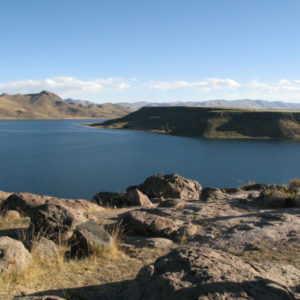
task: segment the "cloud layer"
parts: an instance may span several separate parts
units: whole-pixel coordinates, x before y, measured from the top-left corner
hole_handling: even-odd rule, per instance
[[[58,77],[44,79],[40,80],[26,80],[16,81],[5,83],[0,83],[0,91],[7,92],[17,92],[26,93],[35,92],[43,90],[49,90],[64,96],[64,95],[73,94],[77,92],[97,93],[106,90],[121,90],[126,89],[131,87],[130,81],[135,81],[135,79],[125,80],[118,78],[101,78],[93,80],[84,81],[73,77],[66,77],[62,76]]]
[[[60,76],[60,77],[49,78],[38,80],[32,80],[32,79],[0,83],[0,93],[34,93],[43,90],[49,90],[63,97],[85,97],[91,100],[102,95],[108,96],[121,91],[125,98],[119,97],[118,100],[121,101],[127,100],[125,96],[142,100],[151,100],[148,95],[154,94],[156,100],[167,100],[167,96],[171,100],[190,100],[190,98],[199,100],[203,99],[217,99],[215,98],[232,99],[251,98],[271,100],[300,101],[300,80],[293,80],[281,79],[275,82],[264,82],[256,80],[242,83],[230,78],[209,78],[197,81],[187,81],[183,80],[171,81],[141,81],[136,78],[121,78],[115,77],[103,78],[99,78],[91,80],[83,80],[73,77]],[[189,99],[182,99],[186,94]]]

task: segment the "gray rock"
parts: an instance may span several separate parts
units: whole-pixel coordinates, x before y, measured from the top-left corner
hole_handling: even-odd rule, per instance
[[[126,194],[126,204],[129,206],[139,206],[143,207],[148,206],[152,206],[152,203],[147,196],[134,187],[133,189],[129,189]]]
[[[223,198],[224,197],[224,193],[219,189],[210,187],[205,187],[202,191],[201,196],[201,200],[205,201],[214,200],[218,200]]]
[[[77,226],[74,231],[72,237],[70,241],[71,245],[71,257],[84,257],[89,255],[97,251],[102,249],[107,250],[111,249],[113,245],[113,238],[104,230],[102,226],[92,221],[88,221]]]
[[[28,193],[16,193],[18,194],[13,194],[4,201],[3,206],[6,210],[11,209],[16,210],[25,216],[34,217],[35,211],[34,209],[39,206],[48,204],[51,205],[55,205],[59,206],[68,211],[68,213],[73,215],[75,224],[77,224],[85,222],[89,220],[98,221],[102,214],[105,209],[96,204],[95,204],[83,199],[69,199],[57,198],[49,196],[42,196],[34,194]]]
[[[122,207],[126,205],[126,200],[125,193],[118,193],[104,192],[100,192],[94,196],[91,201],[91,202],[99,205],[103,207]]]
[[[70,236],[72,231],[74,227],[74,216],[67,209],[59,205],[45,204],[40,206],[34,207],[31,212],[31,228],[32,232],[36,235],[41,235],[46,236],[51,239],[57,241],[60,239],[66,239]]]
[[[178,230],[183,224],[183,222],[179,220],[173,220],[170,218],[160,216],[144,211],[133,211],[128,213],[124,219],[123,218],[124,223],[123,224],[129,232],[138,233],[142,234],[146,236],[163,237],[171,237],[177,229]]]
[[[14,300],[66,300],[66,298],[64,298],[57,296],[47,295],[43,295],[45,296],[28,296],[16,297],[12,299]]]
[[[184,207],[185,203],[186,202],[180,199],[166,199],[166,200],[162,202],[157,206],[160,207],[170,207],[179,208]]]
[[[143,248],[145,247],[159,249],[167,249],[171,248],[174,244],[172,240],[164,238],[149,238],[138,236],[130,236],[132,237],[128,237],[125,239],[125,243],[127,243],[127,245],[131,245],[135,247],[136,248]]]
[[[35,257],[39,259],[52,258],[56,257],[58,255],[59,251],[59,250],[56,244],[52,241],[41,236],[39,240],[34,242],[31,248],[31,252],[34,256]]]
[[[140,190],[150,198],[156,198],[160,197],[169,198],[192,199],[200,199],[201,192],[202,188],[198,182],[194,180],[187,179],[177,174],[169,174],[165,175],[161,174],[157,174],[150,177],[146,179],[144,183],[137,188]]]
[[[270,280],[251,266],[237,257],[221,251],[214,250],[210,248],[190,247],[182,247],[174,250],[168,254],[156,260],[154,264],[143,267],[138,274],[136,279],[122,295],[122,299],[139,300],[150,300],[154,299],[158,300],[171,299],[177,300],[186,299],[259,299],[271,300],[295,299],[295,295],[285,286],[275,281]]]
[[[19,274],[26,270],[30,263],[32,258],[29,252],[20,241],[15,240],[6,236],[0,238],[0,269],[1,273],[12,273]]]

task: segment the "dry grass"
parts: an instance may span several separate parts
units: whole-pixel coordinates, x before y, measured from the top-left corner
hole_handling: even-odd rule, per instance
[[[28,217],[21,217],[20,219],[16,219],[12,218],[3,217],[3,215],[0,215],[0,230],[10,229],[17,228],[21,228],[28,227],[30,223],[30,218]]]
[[[300,267],[300,249],[298,244],[291,244],[285,245],[279,244],[272,247],[263,248],[257,251],[243,251],[241,254],[241,258],[247,262],[266,263],[281,263],[288,264],[292,265],[296,267]]]
[[[35,257],[33,250],[32,255],[32,261],[28,269],[20,275],[8,274],[9,275],[0,274],[0,300],[9,299],[14,296],[19,295],[22,293],[31,294],[50,291],[50,294],[55,294],[67,298],[72,289],[76,289],[76,293],[86,293],[87,286],[93,286],[96,294],[104,291],[110,283],[122,282],[126,285],[126,281],[134,279],[137,273],[142,266],[151,262],[161,254],[151,249],[141,250],[140,253],[136,253],[130,257],[120,250],[120,245],[123,235],[120,225],[117,225],[111,232],[113,239],[113,247],[108,251],[101,249],[95,249],[89,257],[81,259],[69,259],[65,254],[69,249],[63,242],[59,246],[59,254],[54,258],[45,258],[43,259]],[[28,232],[20,230],[20,240],[28,240]],[[8,222],[9,226],[11,226],[12,222]]]

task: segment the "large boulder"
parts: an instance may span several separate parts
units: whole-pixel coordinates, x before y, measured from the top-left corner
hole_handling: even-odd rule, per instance
[[[12,273],[15,274],[19,274],[27,269],[30,263],[32,258],[29,252],[20,241],[18,241],[6,236],[0,238],[0,273],[4,273],[8,274]]]
[[[144,211],[134,211],[130,212],[125,216],[123,220],[123,224],[129,233],[136,233],[141,234],[146,236],[161,237],[172,237],[176,232],[183,224],[183,222],[179,220],[173,220],[170,218],[160,216]]]
[[[99,205],[106,208],[123,207],[125,204],[126,200],[125,193],[121,193],[103,192],[98,192],[91,200],[91,202]]]
[[[145,194],[150,198],[155,198],[160,197],[169,198],[192,199],[200,199],[201,192],[202,188],[198,182],[194,180],[187,179],[177,174],[169,174],[165,175],[161,174],[157,174],[150,177],[146,179],[144,183],[137,187],[141,191]]]
[[[73,257],[77,256],[78,257],[84,257],[102,250],[110,250],[113,246],[113,238],[104,230],[102,226],[92,221],[90,221],[81,224],[76,227],[70,240],[71,246],[71,256]]]
[[[127,190],[126,197],[126,204],[128,204],[128,206],[139,206],[143,207],[148,206],[152,206],[152,203],[146,195],[141,192],[137,189],[136,188],[132,188],[132,189]]]
[[[244,262],[237,257],[224,252],[209,248],[191,247],[182,247],[174,250],[168,254],[156,260],[154,264],[148,265],[142,268],[137,275],[136,279],[122,295],[122,299],[139,300],[149,300],[155,299],[159,300],[178,299],[256,299],[274,300],[295,299],[294,294],[290,291],[288,287],[267,278],[250,265]]]
[[[48,204],[51,205],[59,205],[72,214],[77,224],[85,222],[89,220],[98,221],[101,219],[101,215],[105,209],[101,207],[96,204],[83,199],[69,199],[59,198],[48,196],[44,196],[28,193],[17,193],[10,196],[4,201],[3,205],[6,210],[13,209],[11,210],[16,210],[22,214],[22,215],[32,217],[33,212],[35,207]]]
[[[44,204],[33,208],[31,212],[31,228],[32,232],[36,235],[41,235],[46,236],[56,241],[60,239],[66,240],[70,237],[75,226],[75,220],[73,214],[68,210],[64,207],[60,205]]]

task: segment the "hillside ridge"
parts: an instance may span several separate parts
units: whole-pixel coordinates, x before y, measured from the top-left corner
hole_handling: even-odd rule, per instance
[[[102,104],[100,105],[94,104],[87,106],[80,105],[75,103],[68,103],[55,94],[49,91],[43,90],[42,92],[34,94],[8,94],[4,93],[0,95],[0,119],[46,119],[83,118],[100,118],[109,119],[123,116],[127,114],[129,110],[119,105],[113,104]]]
[[[275,139],[300,140],[300,111],[281,111],[238,109],[215,107],[145,107],[124,117],[102,123],[91,124],[90,126],[102,128],[117,129],[125,129],[142,130],[173,135],[194,137],[230,139]]]

